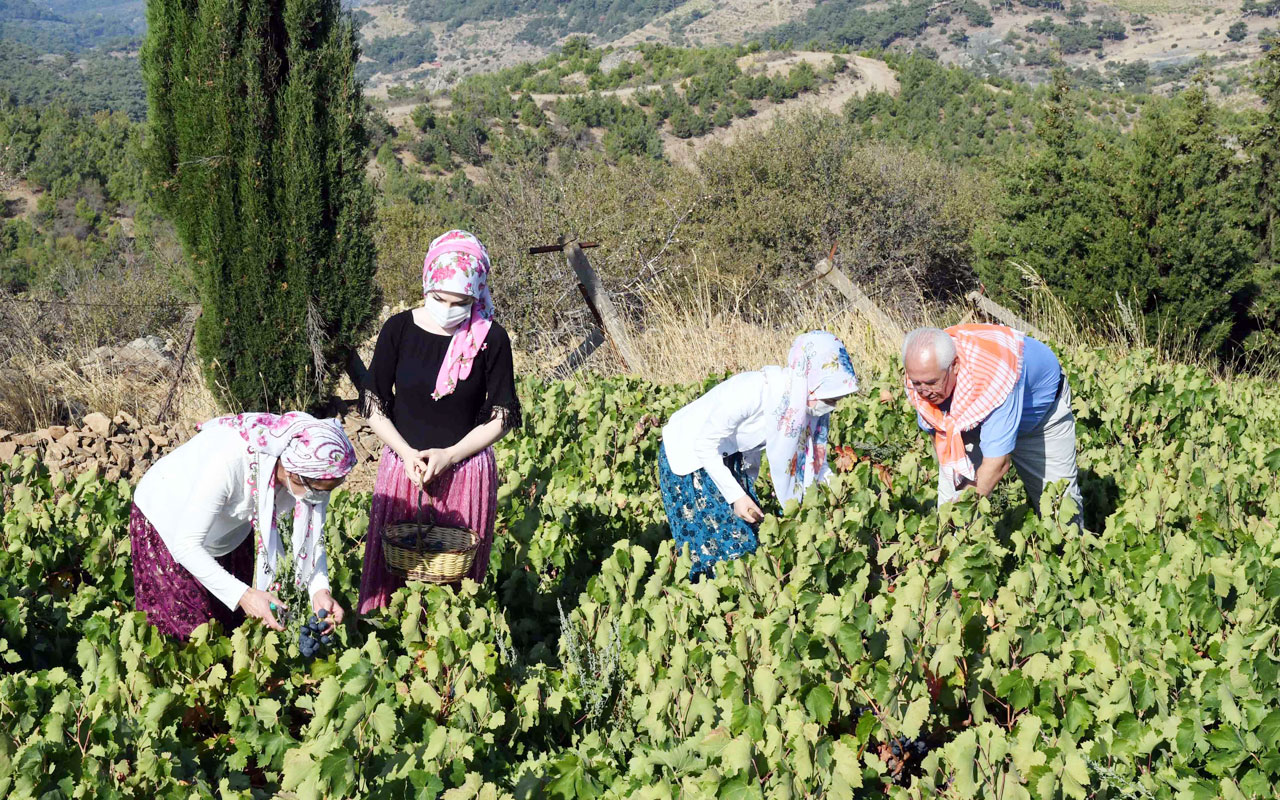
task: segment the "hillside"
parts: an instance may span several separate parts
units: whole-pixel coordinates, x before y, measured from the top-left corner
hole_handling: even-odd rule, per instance
[[[442,89],[464,76],[493,71],[545,55],[571,35],[584,34],[596,45],[627,49],[643,43],[689,46],[725,45],[754,40],[855,48],[926,49],[943,63],[967,66],[981,73],[1021,80],[1042,80],[1048,68],[1055,65],[1091,70],[1119,85],[1147,87],[1181,83],[1196,60],[1207,57],[1224,75],[1219,91],[1232,92],[1240,82],[1229,73],[1258,56],[1260,35],[1276,27],[1266,10],[1254,5],[1248,14],[1237,0],[1120,0],[1111,3],[1028,0],[989,3],[979,0],[935,3],[922,0],[826,0],[822,2],[751,0],[634,5],[663,9],[647,18],[641,9],[615,17],[611,26],[565,12],[558,17],[535,4],[516,4],[526,13],[502,13],[482,3],[433,4],[388,0],[360,6],[368,21],[363,32],[367,48],[398,50],[429,33],[431,57],[405,68],[402,61],[372,59],[365,67],[373,87],[410,83],[429,89]]]

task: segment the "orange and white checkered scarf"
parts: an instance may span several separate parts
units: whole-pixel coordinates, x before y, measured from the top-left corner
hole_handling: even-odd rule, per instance
[[[955,342],[957,378],[948,413],[943,411],[920,396],[909,383],[905,382],[908,397],[925,422],[932,428],[941,470],[950,475],[954,482],[958,476],[974,480],[975,470],[964,448],[962,433],[976,427],[1007,399],[1016,384],[1021,373],[1025,334],[1006,326],[986,324],[953,325],[945,330]]]

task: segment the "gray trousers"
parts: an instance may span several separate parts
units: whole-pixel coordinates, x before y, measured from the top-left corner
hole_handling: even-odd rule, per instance
[[[1067,480],[1064,496],[1072,496],[1078,511],[1073,523],[1083,528],[1081,515],[1083,504],[1077,473],[1075,423],[1071,405],[1071,393],[1069,385],[1064,383],[1057,403],[1036,428],[1018,436],[1011,454],[1012,462],[1023,482],[1030,505],[1038,515],[1044,486],[1052,481]],[[967,453],[976,469],[982,462],[978,427],[963,434]],[[959,494],[950,477],[940,474],[938,490],[940,505],[953,501]],[[1061,502],[1061,495],[1054,500]]]

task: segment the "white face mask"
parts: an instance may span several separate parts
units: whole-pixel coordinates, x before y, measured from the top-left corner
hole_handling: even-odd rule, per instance
[[[812,416],[819,417],[826,416],[835,410],[835,406],[824,401],[818,400],[814,404],[810,409],[810,413]]]
[[[472,303],[452,305],[445,304],[428,295],[425,300],[425,308],[435,321],[442,327],[446,329],[456,328],[471,315]]]
[[[287,490],[292,497],[297,501],[311,505],[316,505],[328,499],[331,492],[317,490],[303,484],[305,490],[302,495],[294,494],[292,481],[287,481],[286,486]]]

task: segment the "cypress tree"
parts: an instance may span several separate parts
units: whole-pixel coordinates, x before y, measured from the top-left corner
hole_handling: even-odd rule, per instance
[[[344,354],[367,327],[373,313],[372,195],[365,179],[366,147],[362,95],[354,70],[358,57],[354,25],[336,0],[150,0],[142,61],[148,97],[150,132],[147,162],[160,205],[175,227],[194,270],[204,309],[195,337],[208,382],[230,407],[276,409],[319,401],[329,389]]]

